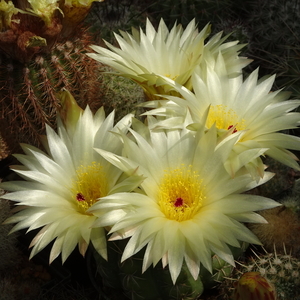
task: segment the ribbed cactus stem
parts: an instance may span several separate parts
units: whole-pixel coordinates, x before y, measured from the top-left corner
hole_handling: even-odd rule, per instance
[[[46,123],[54,126],[57,111],[61,104],[56,95],[63,88],[68,89],[83,109],[88,103],[93,110],[101,106],[101,82],[99,79],[99,63],[88,57],[85,53],[89,50],[90,36],[87,30],[83,29],[78,29],[76,35],[68,39],[57,42],[52,48],[47,51],[35,54],[29,62],[23,63],[10,58],[6,55],[0,53],[0,109],[1,113],[0,120],[0,133],[11,152],[17,152],[19,142],[31,143],[40,146],[39,141],[39,135],[43,133],[44,127]]]

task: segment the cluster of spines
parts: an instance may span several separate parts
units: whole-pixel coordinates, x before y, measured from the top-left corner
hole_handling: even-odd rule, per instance
[[[253,256],[243,263],[239,262],[231,274],[219,287],[220,294],[223,298],[221,299],[231,299],[237,280],[244,274],[248,272],[258,272],[263,277],[267,279],[275,288],[277,296],[277,300],[296,300],[300,295],[300,260],[289,254],[279,254],[275,252],[269,253],[259,254],[253,251]]]
[[[76,38],[58,42],[53,47],[48,53],[38,53],[28,63],[21,63],[3,56],[0,65],[0,83],[3,89],[0,89],[0,109],[2,113],[0,120],[1,126],[1,134],[8,145],[11,151],[18,151],[17,142],[23,142],[32,143],[39,146],[39,135],[43,132],[45,124],[55,125],[56,112],[60,105],[57,94],[62,88],[68,89],[74,96],[81,107],[85,107],[88,103],[93,110],[101,105],[101,83],[99,80],[99,64],[95,61],[88,57],[85,53],[92,51],[89,48],[90,41],[89,34],[86,30],[80,30]]]

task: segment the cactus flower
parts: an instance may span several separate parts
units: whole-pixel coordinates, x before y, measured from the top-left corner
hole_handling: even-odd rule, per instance
[[[102,2],[105,0],[65,0],[65,4],[61,7],[64,14],[64,20],[66,24],[69,24],[66,26],[73,26],[80,23],[87,15],[90,9],[93,2]]]
[[[31,6],[31,8],[27,9],[28,13],[35,15],[39,17],[45,22],[46,26],[50,26],[55,11],[58,10],[62,12],[60,8],[59,7],[59,0],[28,0]]]
[[[207,68],[207,74],[205,78],[198,73],[202,72],[197,69],[192,78],[193,92],[177,84],[176,89],[182,97],[174,97],[166,96],[166,101],[152,101],[151,106],[159,108],[151,110],[147,113],[169,117],[159,125],[167,124],[169,129],[170,119],[174,119],[173,127],[181,127],[188,111],[191,117],[190,123],[192,124],[189,128],[193,130],[205,120],[207,129],[216,125],[218,137],[222,140],[228,134],[242,133],[226,163],[226,168],[233,177],[241,167],[241,162],[246,158],[248,162],[245,167],[255,177],[263,176],[264,166],[261,158],[254,155],[255,149],[261,149],[261,154],[265,154],[282,163],[296,170],[300,170],[296,156],[288,150],[300,150],[300,138],[282,132],[286,130],[296,128],[300,123],[300,113],[292,111],[300,105],[300,100],[288,100],[289,93],[278,91],[270,92],[276,76],[258,81],[258,69],[251,73],[245,81],[242,74],[231,78],[227,76],[221,76],[211,68]],[[146,106],[151,103],[145,103]]]
[[[61,119],[69,133],[69,134],[73,134],[76,129],[76,126],[81,114],[82,114],[82,110],[78,105],[76,101],[72,95],[68,90],[62,90],[61,92],[57,93],[57,96],[61,103],[60,114]]]
[[[38,253],[52,241],[55,240],[50,253],[50,263],[61,254],[63,263],[78,244],[80,253],[84,255],[90,242],[103,258],[107,259],[106,246],[106,230],[100,227],[91,228],[97,217],[86,210],[92,207],[101,198],[115,191],[128,191],[134,187],[128,177],[119,181],[122,172],[102,158],[93,148],[97,147],[121,154],[122,143],[118,137],[110,131],[114,131],[126,133],[131,123],[132,115],[127,115],[114,126],[114,112],[105,119],[104,108],[99,109],[94,116],[88,106],[79,116],[74,132],[70,134],[59,118],[57,126],[58,134],[48,126],[47,130],[46,153],[30,145],[22,145],[25,154],[14,155],[24,166],[13,166],[13,170],[26,180],[25,181],[7,182],[1,184],[1,188],[12,192],[3,195],[2,197],[16,202],[19,207],[18,212],[9,218],[5,223],[17,223],[11,231],[16,231],[26,228],[30,231],[39,228],[40,230],[31,242],[31,257]]]
[[[233,296],[233,300],[276,300],[276,295],[274,286],[264,277],[261,276],[259,272],[248,272],[243,274],[236,284]]]
[[[166,131],[150,131],[144,124],[134,122],[135,130],[131,130],[132,137],[122,136],[124,143],[123,157],[109,152],[97,149],[97,151],[111,163],[126,173],[130,173],[134,169],[137,175],[145,176],[145,180],[141,182],[137,191],[130,193],[118,193],[101,198],[89,211],[97,215],[98,208],[100,213],[107,209],[107,213],[98,218],[93,226],[111,226],[112,240],[130,237],[122,256],[123,261],[139,252],[142,248],[146,247],[143,262],[143,273],[150,265],[154,266],[161,260],[164,266],[168,265],[173,282],[175,283],[183,264],[184,259],[192,276],[196,280],[198,276],[201,264],[212,273],[212,252],[227,262],[234,266],[234,258],[227,244],[240,248],[239,240],[251,243],[260,243],[256,237],[240,222],[265,222],[265,220],[253,211],[279,206],[277,202],[263,197],[239,193],[254,187],[257,183],[247,174],[232,179],[224,167],[224,161],[229,154],[238,136],[232,135],[228,137],[216,149],[216,128],[212,127],[206,134],[203,128],[196,135],[186,129]],[[273,176],[266,172],[261,184]],[[151,128],[155,120],[150,117],[147,122]]]
[[[5,0],[1,0],[0,5],[0,32],[8,28],[10,28],[12,20],[12,16],[20,12],[21,12],[21,10],[15,7],[12,1],[10,1],[6,2]],[[16,22],[17,22],[17,20],[13,20]]]
[[[147,18],[145,34],[142,30],[132,29],[132,34],[125,32],[121,32],[122,36],[115,34],[116,39],[119,44],[120,48],[114,46],[107,42],[105,42],[109,49],[95,45],[91,47],[96,52],[88,55],[101,63],[108,65],[117,71],[123,76],[128,77],[140,84],[144,90],[146,95],[150,99],[157,98],[156,94],[172,94],[172,87],[160,77],[160,75],[168,77],[172,81],[191,89],[190,78],[196,66],[203,66],[207,64],[214,65],[220,53],[226,52],[229,58],[224,70],[227,66],[229,73],[233,72],[240,71],[243,66],[247,65],[249,61],[239,57],[237,52],[242,46],[236,46],[237,42],[222,44],[223,40],[220,41],[220,34],[216,35],[204,46],[204,42],[210,32],[210,25],[205,26],[199,33],[194,19],[192,20],[184,30],[181,25],[175,24],[170,31],[162,19],[156,31],[150,21]]]

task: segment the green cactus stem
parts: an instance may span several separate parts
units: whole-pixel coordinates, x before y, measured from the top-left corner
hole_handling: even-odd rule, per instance
[[[184,264],[182,270],[175,284],[172,283],[171,277],[168,268],[163,268],[160,263],[156,266],[148,269],[143,274],[141,273],[143,256],[142,251],[121,263],[122,250],[126,244],[124,240],[115,242],[108,242],[108,261],[106,261],[95,251],[92,259],[90,259],[88,267],[91,269],[96,261],[97,271],[100,276],[96,281],[92,278],[96,285],[101,291],[106,289],[107,287],[115,291],[122,291],[125,296],[132,300],[181,300],[190,300],[197,299],[202,293],[204,288],[201,279],[194,280]],[[94,276],[95,272],[89,272]]]
[[[212,255],[212,274],[207,270],[205,268],[201,268],[200,271],[200,277],[204,286],[205,290],[214,288],[216,287],[231,274],[234,268],[234,267],[216,255]],[[236,260],[243,256],[248,246],[248,244],[244,242],[242,242],[240,248],[229,246],[233,255]]]

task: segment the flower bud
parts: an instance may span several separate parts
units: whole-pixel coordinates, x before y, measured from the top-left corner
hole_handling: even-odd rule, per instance
[[[105,0],[65,0],[65,3],[63,7],[62,5],[62,10],[64,14],[64,21],[70,25],[76,25],[83,21],[84,19],[87,15],[90,9],[93,2],[102,2]]]
[[[233,296],[233,300],[276,300],[276,295],[274,286],[265,278],[261,276],[259,272],[247,272],[242,275],[236,284]]]
[[[72,95],[68,90],[65,89],[58,93],[57,92],[57,96],[61,103],[61,107],[59,111],[59,114],[64,124],[67,129],[67,131],[74,132],[76,125],[81,114],[83,110],[79,107],[76,101]]]

